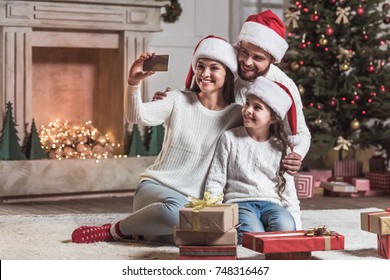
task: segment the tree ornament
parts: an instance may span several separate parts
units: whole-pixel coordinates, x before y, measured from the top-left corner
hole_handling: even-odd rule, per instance
[[[290,66],[292,67],[290,68],[294,71],[297,71],[300,67],[299,63],[297,61],[293,61]]]
[[[332,36],[334,34],[334,30],[333,27],[332,27],[329,25],[328,24],[325,30],[325,34],[328,36]]]
[[[323,46],[327,45],[328,43],[328,42],[327,38],[323,35],[321,35],[321,38],[319,40],[320,45]]]
[[[383,11],[388,11],[390,9],[390,5],[388,3],[384,3],[382,6]]]
[[[319,16],[316,10],[314,13],[315,14],[312,14],[310,18],[312,22],[316,22],[319,21]]]
[[[298,89],[301,95],[304,95],[305,91],[305,89],[300,83],[298,86]]]
[[[305,42],[303,40],[300,44],[299,42],[298,48],[302,50],[306,48],[307,46]]]
[[[360,16],[364,15],[365,11],[365,10],[362,6],[361,4],[360,4],[357,9],[356,12],[356,14]]]
[[[336,4],[337,0],[329,0],[327,1],[331,4]]]
[[[294,29],[295,29],[299,28],[299,24],[298,24],[301,12],[300,10],[293,6],[287,9],[286,9],[284,14],[286,21],[286,27],[291,27]]]
[[[362,84],[360,82],[356,82],[358,83],[355,83],[355,87],[359,89],[360,89],[362,88]]]
[[[375,71],[375,67],[371,61],[368,67],[367,66],[367,71],[370,73],[374,73]]]
[[[388,14],[383,20],[383,21],[385,24],[389,24],[390,22],[390,17]]]
[[[349,23],[348,17],[350,14],[351,9],[350,7],[342,8],[340,6],[338,7],[337,8],[336,13],[337,19],[336,17],[335,23],[338,24],[342,23],[344,24]]]
[[[368,34],[366,32],[365,28],[363,28],[362,40],[365,41],[367,41],[369,38]]]
[[[356,130],[360,128],[360,122],[355,118],[350,124],[351,129]]]
[[[345,61],[340,65],[340,66],[339,70],[344,72],[349,70],[350,66],[349,62]]]

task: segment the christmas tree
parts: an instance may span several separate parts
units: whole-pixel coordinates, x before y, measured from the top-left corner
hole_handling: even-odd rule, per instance
[[[390,37],[389,28],[389,4],[382,0],[299,0],[290,2],[291,6],[285,11],[286,23],[289,32],[287,39],[290,47],[281,66],[297,85],[301,94],[306,120],[312,135],[312,146],[320,147],[324,153],[335,147],[338,143],[346,142],[354,148],[363,148],[374,147],[390,156],[390,122],[390,94],[389,41]],[[320,152],[315,156],[321,156]]]
[[[38,133],[36,127],[34,119],[32,121],[31,130],[26,144],[24,148],[24,152],[28,159],[47,159],[48,157],[41,145],[40,138]]]
[[[135,124],[134,124],[131,138],[131,142],[129,151],[128,156],[132,157],[133,156],[138,156],[136,157],[143,156],[149,155],[142,140],[140,132],[138,126]]]
[[[6,113],[3,125],[3,128],[1,132],[0,143],[0,160],[26,160],[26,156],[23,153],[19,143],[19,139],[17,133],[16,124],[13,117],[13,110],[11,102],[6,102]]]
[[[151,138],[149,144],[148,154],[151,156],[155,156],[158,155],[161,150],[163,141],[164,139],[164,129],[163,125],[158,125],[160,126],[154,126],[150,128],[150,132]]]

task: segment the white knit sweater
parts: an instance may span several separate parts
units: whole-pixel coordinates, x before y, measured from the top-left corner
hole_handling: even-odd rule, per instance
[[[165,133],[163,147],[155,162],[140,175],[140,180],[154,180],[187,196],[202,198],[204,193],[204,183],[215,149],[218,139],[225,130],[242,125],[241,105],[232,104],[220,111],[209,110],[203,106],[194,92],[183,92],[176,90],[172,91],[162,100],[142,104],[140,86],[128,86],[128,122],[152,126],[165,124]]]
[[[206,191],[209,191],[214,196],[224,193],[224,203],[230,203],[248,201],[270,201],[283,206],[291,213],[295,221],[297,229],[302,229],[300,203],[297,196],[293,177],[285,173],[286,184],[286,188],[282,195],[284,199],[282,201],[277,193],[277,172],[279,171],[282,147],[274,138],[270,138],[268,141],[260,142],[253,140],[246,132],[245,127],[241,126],[227,131],[220,137],[206,182]]]
[[[303,107],[300,94],[298,89],[293,80],[289,77],[275,65],[271,64],[270,68],[265,77],[269,79],[280,83],[287,87],[293,96],[296,107],[297,115],[297,133],[300,137],[301,141],[299,145],[294,148],[294,152],[298,153],[303,159],[306,155],[309,150],[311,143],[311,134],[306,124],[305,117],[303,113]],[[247,88],[250,84],[250,82],[246,82],[239,78],[237,78],[235,82],[236,103],[244,105],[245,99],[245,95]]]

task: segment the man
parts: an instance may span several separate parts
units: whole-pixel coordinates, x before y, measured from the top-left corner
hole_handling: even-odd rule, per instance
[[[286,170],[290,175],[297,174],[302,164],[302,160],[306,155],[311,145],[311,135],[305,121],[301,98],[297,87],[291,79],[273,63],[280,63],[288,47],[288,43],[284,39],[286,31],[283,23],[272,11],[268,10],[258,14],[249,16],[243,25],[238,37],[237,49],[238,69],[238,77],[235,82],[236,102],[243,105],[245,93],[249,85],[259,76],[264,76],[269,79],[280,83],[287,87],[293,96],[297,112],[297,133],[300,139],[300,143],[295,146],[293,151],[284,158],[283,163]],[[154,96],[153,100],[161,99],[166,96],[166,92],[157,92]]]

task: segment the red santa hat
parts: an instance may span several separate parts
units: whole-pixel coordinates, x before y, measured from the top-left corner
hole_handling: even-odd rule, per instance
[[[260,75],[247,89],[246,96],[250,94],[254,95],[261,99],[265,103],[283,120],[287,116],[288,123],[290,127],[291,131],[291,135],[288,136],[288,142],[294,146],[298,146],[300,142],[300,138],[297,134],[297,115],[295,103],[293,97],[287,87],[277,82],[268,79]]]
[[[238,41],[245,41],[255,45],[263,49],[274,57],[275,63],[279,63],[282,59],[284,55],[288,48],[288,44],[285,39],[286,30],[284,25],[280,18],[270,10],[267,10],[258,14],[249,16],[246,21],[243,25],[241,30],[238,36]]]
[[[193,79],[196,66],[198,59],[202,58],[206,58],[216,60],[222,63],[232,71],[233,75],[237,75],[237,55],[235,50],[233,46],[224,39],[217,36],[212,35],[208,35],[199,42],[195,48],[192,61],[185,83],[185,86],[188,90],[192,85]]]

